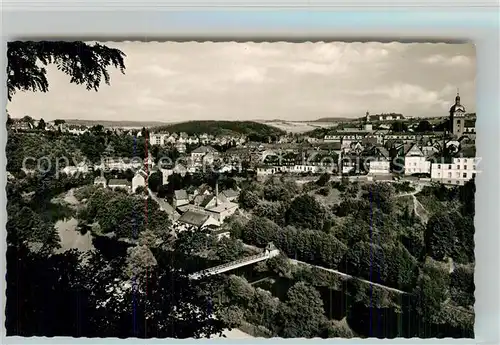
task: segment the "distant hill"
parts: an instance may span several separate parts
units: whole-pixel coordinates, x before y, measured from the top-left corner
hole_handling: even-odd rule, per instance
[[[287,133],[275,127],[274,127],[261,123],[250,121],[191,121],[179,123],[159,126],[150,129],[151,132],[163,131],[180,133],[178,132],[184,132],[190,135],[199,135],[205,133],[215,135],[232,135],[239,134],[251,137],[260,137],[279,136]]]
[[[345,122],[358,120],[356,118],[338,117],[326,117],[324,118],[320,118],[315,120],[309,121],[303,121],[306,122]]]
[[[152,121],[118,121],[96,120],[90,120],[68,119],[63,120],[68,124],[79,125],[92,126],[100,124],[105,127],[126,128],[135,128],[163,126],[168,124],[164,122]]]

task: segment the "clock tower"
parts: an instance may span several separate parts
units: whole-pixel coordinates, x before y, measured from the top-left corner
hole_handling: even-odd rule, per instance
[[[463,135],[465,128],[464,129],[465,121],[465,107],[461,104],[459,90],[457,90],[457,94],[455,98],[455,104],[452,105],[449,111],[450,133],[455,136],[460,137]]]

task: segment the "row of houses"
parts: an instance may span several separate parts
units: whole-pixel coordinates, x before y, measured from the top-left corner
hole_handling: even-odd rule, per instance
[[[219,194],[217,184],[214,191],[207,185],[203,185],[189,191],[184,189],[175,191],[173,201],[173,205],[180,216],[177,223],[197,228],[202,228],[207,226],[218,227],[229,217],[235,213],[239,207],[237,201],[239,195],[239,191],[231,189],[225,190]]]
[[[418,143],[424,145],[431,141],[440,140],[445,134],[445,132],[418,133],[406,132],[399,133],[386,130],[369,131],[361,130],[355,131],[353,128],[348,131],[338,131],[325,135],[322,142],[326,143],[339,143],[343,146],[348,146],[354,142],[359,142],[366,145],[367,143],[384,145],[389,141],[399,141],[405,143]],[[467,127],[465,132],[456,140],[461,140],[465,139],[470,140],[475,140],[476,135],[474,127]],[[473,125],[473,120],[470,121],[469,125]],[[322,141],[315,141],[315,143],[321,142]]]
[[[408,141],[394,136],[381,144],[376,140],[352,140],[348,142],[336,141],[315,145],[286,144],[280,145],[258,145],[234,148],[222,153],[208,145],[202,145],[192,151],[189,155],[185,155],[171,166],[156,165],[151,156],[143,160],[130,160],[118,158],[107,158],[94,168],[109,170],[137,170],[146,165],[148,171],[161,171],[163,178],[163,183],[166,184],[169,176],[175,173],[182,175],[199,171],[204,166],[210,166],[217,163],[219,172],[227,172],[236,169],[241,169],[245,162],[247,169],[255,170],[258,176],[269,175],[282,172],[293,173],[319,173],[325,171],[332,173],[355,174],[365,173],[374,174],[390,174],[397,168],[397,172],[408,175],[421,174],[431,174],[431,161],[438,159],[441,152],[446,149],[452,153],[464,155],[464,151],[459,149],[474,146],[474,141],[465,136],[459,140],[454,140],[431,137],[421,137],[419,141],[412,137],[408,137]],[[84,167],[68,167],[64,169],[80,170]],[[393,163],[396,157],[400,158],[396,167]]]
[[[198,144],[203,145],[225,145],[230,143],[234,143],[237,145],[243,145],[246,141],[246,137],[242,135],[223,135],[217,136],[205,133],[198,135],[189,135],[185,132],[177,133],[160,132],[162,133],[150,133],[149,138],[149,143],[152,145],[157,145],[161,146],[187,144],[194,145]]]
[[[139,187],[147,188],[147,179],[150,174],[146,173],[144,170],[140,169],[135,174],[131,182],[126,179],[117,179],[113,178],[108,180],[103,176],[99,176],[94,179],[94,185],[100,185],[105,188],[116,189],[122,189],[132,193],[137,191]]]
[[[475,177],[478,172],[474,146],[461,145],[456,141],[449,141],[440,145],[436,144],[425,146],[414,143],[408,144],[396,143],[389,149],[381,145],[367,145],[363,147],[356,145],[351,145],[350,150],[341,149],[328,151],[315,151],[299,154],[292,152],[287,152],[281,155],[281,159],[276,159],[275,155],[267,154],[263,163],[257,167],[257,176],[266,176],[279,173],[304,173],[317,174],[321,173],[348,174],[389,175],[395,173],[406,175],[417,175],[428,176],[434,181],[446,184],[462,184]],[[446,158],[441,156],[444,146],[451,155]]]
[[[219,193],[217,184],[215,188],[215,192],[207,185],[205,184],[198,187],[194,187],[189,190],[181,189],[175,191],[172,200],[172,209],[176,216],[173,217],[175,231],[183,231],[189,228],[201,229],[209,226],[215,230],[223,224],[225,220],[236,212],[239,207],[237,201],[240,192],[230,188]],[[131,193],[137,192],[139,187],[147,188],[148,174],[142,170],[136,173],[131,182],[124,179],[111,179],[107,180],[103,177],[97,177],[94,182],[95,185],[100,185],[106,188],[115,189],[122,189]],[[228,236],[228,232],[220,232],[218,236]]]

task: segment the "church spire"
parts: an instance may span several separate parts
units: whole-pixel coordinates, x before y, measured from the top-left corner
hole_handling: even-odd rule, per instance
[[[460,103],[460,99],[459,88],[457,88],[457,94],[455,100],[457,105],[461,104]]]

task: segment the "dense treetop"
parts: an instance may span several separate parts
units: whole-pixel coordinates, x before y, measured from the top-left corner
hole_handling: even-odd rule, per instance
[[[278,136],[286,134],[287,133],[275,127],[260,123],[251,121],[190,121],[150,129],[151,132],[164,131],[175,133],[184,132],[190,135],[199,135],[203,134],[216,135],[235,135],[239,134],[248,136],[252,140],[263,138],[267,142],[267,138],[274,139]]]

